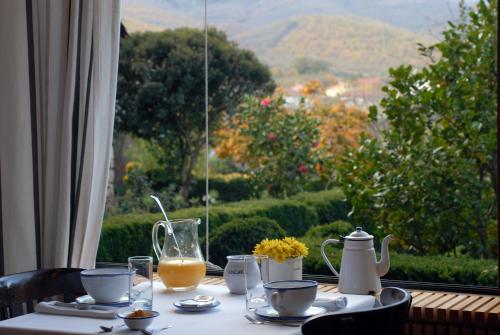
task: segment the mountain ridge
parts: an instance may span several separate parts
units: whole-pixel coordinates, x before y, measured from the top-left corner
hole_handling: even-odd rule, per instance
[[[209,0],[209,23],[227,32],[229,38],[241,46],[254,52],[265,63],[269,65],[278,81],[283,83],[303,80],[311,75],[298,73],[296,63],[303,59],[320,65],[336,76],[358,77],[363,76],[387,76],[387,69],[404,63],[419,66],[425,63],[417,51],[417,43],[430,44],[435,42],[438,36],[421,32],[434,29],[438,21],[443,24],[443,15],[436,15],[436,10],[447,6],[458,9],[455,0],[442,2],[431,0],[360,0],[353,2],[342,0],[333,2],[325,0],[309,0],[306,4],[300,1],[286,0]],[[123,22],[130,31],[159,30],[167,28],[188,27],[203,28],[203,2],[199,0],[123,0]],[[420,19],[415,18],[404,27],[400,23],[416,8],[427,11],[429,15],[434,15],[431,22],[424,27]],[[378,18],[383,10],[389,11],[384,21]],[[390,23],[398,18],[396,24]],[[418,30],[409,28],[418,26]],[[450,18],[456,14],[450,13]]]

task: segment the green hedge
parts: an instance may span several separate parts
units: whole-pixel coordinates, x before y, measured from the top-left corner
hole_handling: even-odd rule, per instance
[[[241,218],[235,219],[223,225],[214,231],[210,238],[210,260],[217,265],[224,267],[227,263],[226,256],[238,254],[251,254],[255,245],[266,238],[284,238],[285,232],[276,221],[263,217],[252,217],[250,218]]]
[[[310,227],[330,222],[330,220],[322,221],[326,218],[341,219],[346,218],[345,202],[342,193],[337,190],[316,193],[303,193],[290,199],[262,199],[237,202],[215,205],[210,208],[210,230],[214,231],[225,223],[238,218],[248,218],[257,216],[264,217],[274,220],[283,228],[288,236],[302,237]],[[101,234],[101,238],[97,257],[98,261],[122,262],[127,260],[127,255],[148,254],[152,253],[151,240],[151,230],[154,223],[162,218],[161,214],[136,214],[131,214],[111,216],[105,218]],[[178,210],[169,214],[169,218],[173,219],[198,217],[203,220],[199,230],[200,239],[204,237],[205,208],[201,207]],[[340,210],[324,215],[327,208],[333,211]]]
[[[338,220],[345,220],[349,208],[343,199],[342,193],[337,190],[323,192],[300,194],[288,200],[264,199],[224,204],[211,207],[210,214],[212,237],[216,235],[219,227],[223,227],[230,221],[258,216],[276,221],[285,231],[286,235],[299,237],[304,235],[308,236],[301,238],[309,247],[310,255],[304,259],[304,273],[331,274],[320,255],[319,248],[323,240],[329,237],[336,238],[339,234],[348,233],[351,228],[349,222],[340,222],[326,223]],[[466,257],[427,256],[420,257],[391,252],[391,271],[383,278],[418,281],[497,286],[496,260],[479,260]],[[97,259],[99,261],[125,262],[130,255],[152,255],[151,233],[152,225],[161,218],[161,214],[132,214],[107,217],[103,225]],[[169,214],[172,219],[179,218],[200,217],[204,223],[205,211],[204,207],[179,210]],[[335,266],[339,268],[342,246],[334,246],[327,249]],[[201,239],[205,234],[203,222],[199,230]],[[323,223],[324,226],[314,227]]]
[[[100,241],[97,256],[97,261],[108,262],[127,262],[128,257],[132,255],[152,255],[153,253],[151,234],[153,224],[161,218],[161,214],[129,214],[109,217],[105,219],[101,232]]]
[[[348,214],[351,210],[352,207],[346,199],[341,189],[337,188],[331,190],[318,192],[308,192],[300,193],[292,197],[291,199],[311,207],[314,208],[320,223],[324,224],[338,220],[342,220],[349,221]]]
[[[350,223],[342,220],[338,220],[332,223],[313,227],[308,230],[303,238],[320,238],[324,239],[333,238],[337,239],[341,236],[345,236],[349,234],[355,230],[354,226]]]
[[[390,252],[390,258],[391,266],[388,274],[383,277],[389,279],[432,282],[471,285],[497,286],[497,267],[496,260],[484,260],[474,259],[464,256],[457,257],[439,256],[416,256],[405,254],[399,254],[394,252]],[[309,249],[309,256],[305,257],[303,265],[304,273],[322,274],[331,275],[331,273],[321,256],[320,252],[320,248],[323,238],[308,238],[304,237],[299,240],[305,242]],[[326,249],[330,260],[338,272],[340,269],[340,262],[342,254],[342,245],[331,246]]]
[[[235,178],[227,181],[221,178],[213,178],[209,179],[209,185],[210,191],[216,191],[218,195],[216,199],[219,202],[230,202],[246,200],[258,197],[251,180],[248,178],[239,177],[241,178]],[[202,198],[205,194],[205,179],[196,179],[191,188],[190,197]]]

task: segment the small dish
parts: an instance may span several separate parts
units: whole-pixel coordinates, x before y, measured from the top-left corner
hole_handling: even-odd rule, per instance
[[[93,298],[89,295],[85,295],[77,298],[76,299],[77,304],[84,305],[99,305],[103,306],[122,307],[128,306],[130,305],[128,295],[124,295],[119,301],[108,303],[96,303],[95,299]]]
[[[184,311],[193,312],[200,312],[208,310],[216,307],[220,305],[220,301],[214,299],[210,301],[206,302],[201,302],[191,299],[185,299],[177,301],[176,301],[172,304],[176,307]]]
[[[257,316],[265,320],[272,321],[302,321],[310,317],[324,313],[327,310],[323,307],[317,306],[313,306],[306,310],[302,315],[296,316],[280,316],[278,312],[270,306],[266,306],[256,309],[255,313]]]
[[[132,330],[142,330],[147,328],[153,321],[155,317],[159,316],[159,312],[153,311],[148,311],[141,310],[137,311],[120,313],[117,316],[124,320],[125,325]],[[140,315],[144,313],[146,315]],[[138,314],[137,316],[134,314]]]

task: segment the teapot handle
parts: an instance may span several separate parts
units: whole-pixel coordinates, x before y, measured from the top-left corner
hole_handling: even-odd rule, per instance
[[[160,220],[155,223],[153,227],[152,234],[153,248],[158,259],[160,262],[162,251],[162,249],[159,244],[158,239],[158,229],[161,225],[164,229],[166,229],[165,224],[164,222]]]
[[[324,251],[325,246],[329,244],[335,244],[339,243],[339,240],[333,239],[327,239],[322,243],[320,251],[323,258],[330,270],[338,277],[339,277],[339,275],[337,271],[334,268],[326,255]]]

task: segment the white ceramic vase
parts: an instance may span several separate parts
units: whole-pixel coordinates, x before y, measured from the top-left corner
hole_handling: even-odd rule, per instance
[[[269,263],[268,268],[269,274],[269,278],[264,278],[265,281],[293,280],[302,280],[302,257],[296,257],[294,258],[289,258],[282,262],[278,262],[272,258],[269,258]]]

